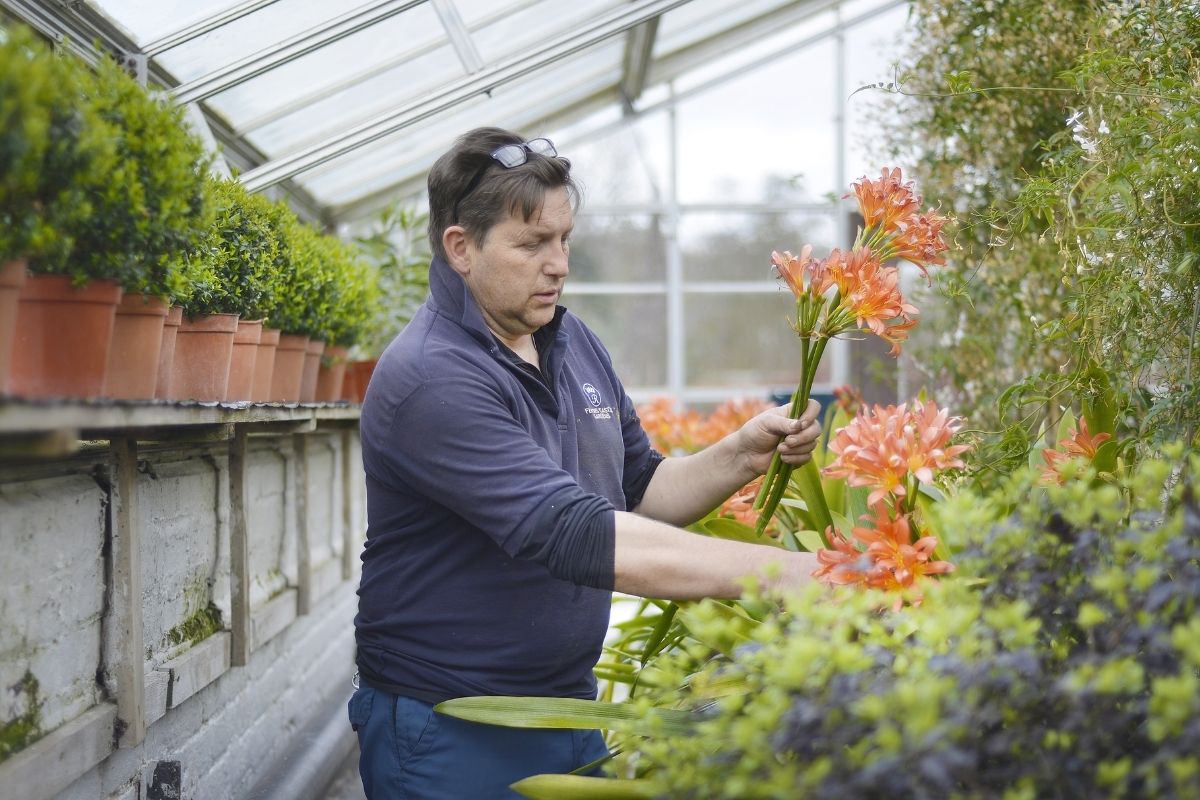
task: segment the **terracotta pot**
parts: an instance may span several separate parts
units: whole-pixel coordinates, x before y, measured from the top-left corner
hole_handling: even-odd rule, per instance
[[[28,278],[20,293],[10,379],[11,390],[14,394],[37,398],[52,397],[91,397],[101,395],[105,381],[105,371],[115,318],[115,311],[121,297],[121,286],[114,280],[93,280],[81,288],[73,287],[69,276],[33,275]]]
[[[227,388],[235,334],[239,317],[235,314],[213,314],[183,319],[178,331],[173,362],[170,391],[172,399],[208,401],[219,401],[224,399]]]
[[[355,375],[357,396],[355,401],[362,403],[365,399],[370,380],[377,363],[377,359],[373,359],[354,362],[353,367]]]
[[[333,346],[326,348],[326,352],[320,360],[320,368],[318,372],[315,400],[319,402],[335,402],[341,399],[342,391],[342,386],[346,372],[348,351],[346,347]]]
[[[224,399],[228,401],[247,401],[251,399],[258,352],[258,346],[262,333],[263,319],[253,321],[239,320],[235,334],[227,387]]]
[[[138,293],[125,293],[116,311],[113,334],[108,354],[104,392],[107,397],[122,399],[150,399],[154,397],[158,376],[159,357],[162,344],[164,321],[168,312],[167,300]]]
[[[301,383],[303,375],[308,338],[300,335],[281,334],[276,349],[271,383],[270,398],[272,402],[299,402]]]
[[[320,340],[310,340],[307,346],[300,391],[300,402],[308,403],[315,401],[317,383],[321,356],[325,348],[325,342]]]
[[[0,395],[8,393],[8,388],[16,326],[19,293],[26,280],[28,267],[23,259],[0,263]]]
[[[347,402],[358,402],[357,395],[357,381],[353,366],[353,362],[348,362],[346,366],[340,399]]]
[[[171,306],[164,320],[154,397],[158,399],[167,399],[171,397],[170,386],[173,367],[173,361],[178,330],[182,321],[182,306]]]
[[[280,329],[263,328],[259,342],[251,395],[251,400],[255,402],[267,402],[271,400],[271,383],[276,351],[280,336]]]

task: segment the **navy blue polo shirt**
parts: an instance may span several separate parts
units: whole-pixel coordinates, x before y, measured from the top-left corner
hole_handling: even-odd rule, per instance
[[[613,511],[635,508],[662,456],[653,450],[600,341],[577,317],[559,307],[552,322],[535,333],[542,375],[516,358],[493,336],[461,277],[439,258],[430,267],[430,298],[378,361],[362,411],[362,447],[367,486],[368,528],[355,624],[359,670],[367,680],[429,702],[470,695],[530,695],[593,698],[596,688],[593,670],[609,620],[614,552]]]

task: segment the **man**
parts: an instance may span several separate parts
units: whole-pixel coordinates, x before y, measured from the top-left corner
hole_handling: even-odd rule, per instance
[[[768,576],[786,586],[802,584],[817,565],[809,555],[699,536],[674,528],[697,520],[766,468],[776,447],[792,465],[806,462],[818,436],[815,402],[797,422],[778,409],[759,415],[729,437],[697,455],[667,459],[652,450],[602,344],[581,321],[557,304],[568,272],[568,245],[578,193],[567,162],[546,139],[529,140],[500,129],[469,131],[434,165],[429,176],[431,263],[430,297],[378,362],[366,399],[361,422],[369,523],[356,623],[360,687],[349,704],[350,719],[359,735],[363,783],[370,798],[490,798],[514,796],[507,786],[534,773],[573,771],[606,755],[599,732],[506,729],[464,722],[433,713],[433,704],[460,695],[522,695],[595,698],[593,671],[608,624],[611,590],[659,598],[737,597],[744,576]]]

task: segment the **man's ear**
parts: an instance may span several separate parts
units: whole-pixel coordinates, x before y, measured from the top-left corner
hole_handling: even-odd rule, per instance
[[[468,234],[462,226],[454,225],[445,229],[443,233],[442,242],[447,261],[452,268],[461,275],[465,276],[470,273],[471,260]]]

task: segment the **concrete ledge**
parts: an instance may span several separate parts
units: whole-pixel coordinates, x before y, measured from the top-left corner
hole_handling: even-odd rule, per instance
[[[145,684],[143,700],[143,709],[145,724],[148,727],[167,713],[170,687],[170,672],[156,667],[145,671]]]
[[[114,725],[117,713],[116,705],[106,703],[95,707],[55,730],[0,765],[0,783],[5,797],[23,800],[42,800],[53,797],[72,784],[74,780],[104,759],[114,750]]]
[[[297,618],[297,607],[298,593],[296,589],[290,587],[251,614],[250,648],[252,652],[271,639]]]
[[[170,677],[168,700],[168,707],[175,708],[201,689],[210,684],[231,667],[231,634],[223,631],[214,634],[176,658],[162,665],[161,669],[169,671]]]
[[[329,560],[313,571],[312,595],[313,603],[318,601],[343,582],[342,565],[340,557]]]

